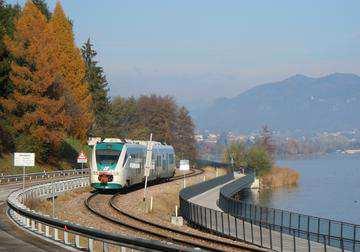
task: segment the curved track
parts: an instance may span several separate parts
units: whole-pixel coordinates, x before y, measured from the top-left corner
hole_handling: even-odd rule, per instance
[[[217,239],[193,233],[186,232],[172,227],[165,226],[142,219],[123,210],[116,206],[114,202],[116,197],[126,192],[118,192],[110,198],[108,202],[109,206],[121,216],[121,218],[116,218],[105,214],[101,211],[97,210],[91,205],[91,201],[97,197],[98,193],[94,193],[85,200],[86,207],[93,213],[102,218],[132,230],[146,234],[156,238],[165,240],[188,246],[201,248],[206,250],[219,251],[229,250],[231,251],[248,250],[252,250],[252,249],[244,245],[234,243],[234,242],[222,240],[220,237]],[[191,177],[204,173],[203,169],[194,169],[184,176]],[[172,177],[169,181],[179,180],[183,178],[183,175]],[[141,188],[136,188],[132,190],[138,190]],[[254,251],[258,251],[255,248]],[[217,247],[221,246],[221,248]]]

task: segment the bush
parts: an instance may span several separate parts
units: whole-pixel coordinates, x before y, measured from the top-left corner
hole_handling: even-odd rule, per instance
[[[271,169],[272,165],[272,160],[267,151],[262,147],[254,146],[249,149],[246,155],[246,160],[247,166],[254,169],[257,176],[261,177],[265,174]]]
[[[226,151],[224,154],[224,162],[230,163],[232,157],[234,162],[235,167],[249,167],[254,169],[257,176],[261,176],[267,173],[271,168],[273,164],[273,160],[264,147],[257,145],[255,145],[250,148],[246,148],[244,144],[240,143],[233,143]]]

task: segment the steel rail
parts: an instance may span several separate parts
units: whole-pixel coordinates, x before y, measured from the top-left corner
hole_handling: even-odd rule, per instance
[[[233,248],[238,249],[244,249],[248,250],[259,251],[259,249],[252,249],[244,245],[231,243],[232,242],[226,242],[219,239],[212,238],[201,235],[193,234],[155,223],[150,222],[130,214],[118,208],[114,203],[115,198],[119,195],[125,192],[118,192],[108,201],[109,205],[115,210],[128,218],[142,223],[146,225],[173,233],[173,234],[188,237],[192,240],[195,239],[207,242],[214,243]],[[105,219],[117,224],[131,229],[162,238],[168,240],[177,242],[181,244],[185,244],[201,248],[208,250],[217,251],[223,251],[223,249],[217,249],[212,246],[206,245],[192,241],[186,241],[182,239],[152,231],[145,228],[134,227],[134,226],[119,220],[119,219],[106,215],[97,211],[90,204],[91,199],[92,199],[98,195],[97,193],[90,195],[85,201],[85,206],[93,213]],[[191,170],[193,171],[185,175],[185,177],[193,177],[204,173],[204,169],[198,168]],[[167,182],[178,180],[184,178],[183,174],[172,178]]]

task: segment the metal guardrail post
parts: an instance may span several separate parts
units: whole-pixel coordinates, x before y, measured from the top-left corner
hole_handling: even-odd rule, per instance
[[[94,240],[92,238],[88,238],[88,250],[89,252],[93,252],[94,250]]]
[[[250,221],[251,229],[251,242],[254,243],[254,239],[253,228],[253,220]]]
[[[262,248],[263,246],[263,234],[262,229],[262,225],[261,222],[259,228],[260,226],[260,244]]]
[[[63,233],[64,242],[66,245],[70,244],[69,241],[68,233],[69,232],[65,231]]]
[[[227,217],[228,221],[228,231],[229,237],[231,235],[231,231],[230,222],[230,214],[228,213],[227,215],[228,219]]]
[[[54,227],[53,228],[53,237],[55,241],[58,241],[59,240],[58,233],[58,229]]]
[[[243,240],[246,241],[246,235],[245,226],[245,222],[243,218],[242,220],[243,234]]]
[[[215,220],[216,230],[217,232],[219,228],[218,227],[218,213],[216,210],[215,215]]]
[[[280,247],[281,247],[280,251],[282,252],[283,250],[283,227],[281,224],[280,229]]]
[[[103,242],[103,252],[109,252],[109,244],[107,242]]]
[[[207,219],[207,208],[203,208],[204,210],[204,214],[205,224],[205,228],[209,227],[206,225],[208,224]]]
[[[296,252],[296,243],[295,230],[293,230],[293,251]]]
[[[236,239],[238,239],[238,221],[237,217],[233,218],[235,219],[235,229]]]
[[[222,228],[222,234],[224,234],[224,219],[223,212],[221,212]]]
[[[269,240],[270,244],[270,249],[272,250],[273,249],[272,240],[272,232],[271,225],[269,225],[269,238],[270,242]]]

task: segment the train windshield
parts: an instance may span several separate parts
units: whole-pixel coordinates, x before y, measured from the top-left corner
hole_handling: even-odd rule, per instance
[[[97,163],[101,164],[102,165],[116,165],[117,162],[119,158],[121,152],[116,150],[96,150],[96,157]]]

